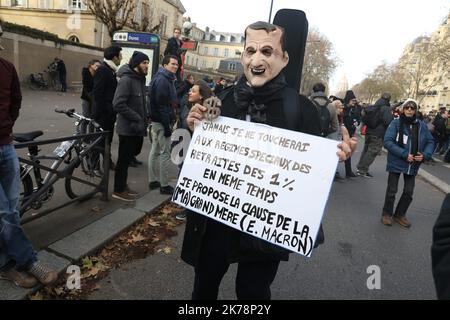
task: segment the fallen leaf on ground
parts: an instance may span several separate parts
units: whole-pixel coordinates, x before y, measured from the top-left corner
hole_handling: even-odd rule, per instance
[[[54,290],[56,295],[60,296],[64,294],[65,292],[63,288],[59,287],[60,288],[55,288]]]
[[[156,227],[157,227],[161,225],[152,219],[149,219],[147,222],[147,224],[151,226]]]
[[[82,259],[82,265],[83,265],[82,267],[86,269],[89,269],[93,267],[93,261],[88,257],[86,257]]]
[[[31,296],[30,295],[30,300],[44,300],[44,299],[43,295],[39,292],[37,292],[37,293]]]
[[[103,209],[97,206],[95,206],[91,208],[91,212],[92,211],[95,213],[100,213],[102,210]]]
[[[128,242],[134,243],[142,241],[146,239],[145,237],[144,237],[140,234],[136,235],[133,235],[130,241]]]
[[[165,254],[170,254],[171,252],[171,248],[169,247],[164,247],[166,248],[160,249],[156,252],[160,253],[158,252],[163,252]]]

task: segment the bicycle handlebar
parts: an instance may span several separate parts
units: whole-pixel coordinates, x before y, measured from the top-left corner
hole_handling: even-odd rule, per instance
[[[79,119],[80,120],[84,120],[89,122],[92,123],[95,128],[100,130],[103,131],[103,130],[99,124],[92,119],[85,117],[75,112],[75,109],[62,110],[62,109],[55,108],[54,112],[55,111],[57,113],[61,113],[65,114],[69,117],[73,118],[74,117]]]

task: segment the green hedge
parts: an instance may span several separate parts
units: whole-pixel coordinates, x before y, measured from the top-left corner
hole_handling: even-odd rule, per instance
[[[97,50],[103,51],[103,49],[98,47],[92,46],[85,44],[71,42],[71,41],[59,38],[57,35],[49,32],[42,31],[37,29],[22,25],[12,23],[4,21],[2,24],[3,30],[8,32],[15,33],[30,37],[35,39],[39,39],[43,41],[46,40],[54,42],[56,47],[56,45],[62,46],[66,45],[70,45],[80,47]]]

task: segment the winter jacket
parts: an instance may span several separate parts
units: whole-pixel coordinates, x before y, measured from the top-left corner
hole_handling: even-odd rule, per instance
[[[181,47],[182,43],[181,40],[176,41],[178,40],[177,39],[173,37],[169,39],[168,42],[167,46],[164,52],[164,56],[168,55],[172,55],[177,56],[180,60],[181,52]]]
[[[171,129],[172,124],[175,120],[174,105],[177,100],[174,82],[176,79],[176,75],[163,68],[161,68],[151,81],[149,91],[150,96],[149,111],[148,109],[149,115],[152,121],[162,124],[164,128],[166,137],[170,136],[172,128]]]
[[[369,128],[371,127],[367,126],[366,133],[368,135],[377,136],[375,137],[383,138],[386,131],[390,123],[393,119],[393,117],[390,106],[389,107],[389,102],[382,98],[380,98],[374,105],[374,106],[379,108],[378,118],[379,118],[378,126],[374,128]]]
[[[433,238],[431,250],[432,270],[437,296],[438,299],[450,299],[450,194],[447,194],[444,200],[438,217],[433,228]]]
[[[343,116],[343,122],[349,133],[350,137],[354,136],[356,129],[357,125],[359,125],[360,121],[356,107],[351,108],[346,105],[344,105]]]
[[[0,145],[10,144],[12,141],[12,130],[14,123],[18,117],[22,99],[20,84],[16,70],[13,64],[1,58],[0,59]]]
[[[63,76],[67,74],[66,68],[65,64],[63,60],[59,60],[57,64],[57,71],[60,76]]]
[[[329,99],[327,97],[323,92],[315,92],[317,93],[313,93],[310,97],[311,100],[314,100],[315,103],[320,106],[326,106],[330,114],[331,122],[328,130],[328,134],[331,134],[337,132],[339,125],[338,117],[336,112],[336,108],[331,104]]]
[[[437,114],[432,124],[434,125],[435,131],[434,129],[435,137],[435,138],[441,140],[445,140],[447,135],[446,132],[446,119],[445,119],[440,115],[442,114]]]
[[[116,131],[118,135],[127,136],[146,136],[146,123],[145,100],[145,76],[137,73],[127,65],[125,65],[119,70],[118,75],[120,77],[114,97],[113,104],[114,111],[117,113],[117,118]]]
[[[83,84],[81,99],[82,99],[90,103],[92,103],[92,93],[94,84],[92,75],[87,67],[82,68],[82,86]]]
[[[289,260],[289,251],[225,225],[211,219],[200,214],[187,210],[187,220],[182,250],[181,257],[185,262],[191,265],[196,266],[199,260],[203,241],[207,230],[219,231],[221,237],[217,240],[223,242],[223,247],[229,248],[227,254],[230,262],[278,260]],[[321,131],[319,116],[316,107],[307,97],[299,95],[300,108],[299,112],[301,132],[314,135],[319,136]],[[270,102],[266,113],[267,117],[267,124],[275,127],[284,128],[288,128],[283,106],[283,97]],[[245,116],[237,106],[234,99],[234,88],[231,87],[226,89],[219,98],[222,100],[221,116],[244,120]]]
[[[104,130],[113,130],[116,117],[113,107],[113,101],[117,85],[116,72],[105,63],[103,63],[96,71],[93,80],[93,89],[92,93],[93,99],[93,117],[95,121],[99,123]]]
[[[409,125],[404,124],[404,137],[408,138],[403,148],[399,146],[397,141],[399,133],[400,119],[394,119],[389,126],[384,137],[384,147],[388,150],[387,167],[387,172],[401,173],[416,176],[421,163],[412,163],[406,162],[411,149],[411,129]],[[434,146],[434,140],[425,122],[418,120],[419,126],[419,137],[418,150],[424,156],[424,160],[429,160],[433,154]]]

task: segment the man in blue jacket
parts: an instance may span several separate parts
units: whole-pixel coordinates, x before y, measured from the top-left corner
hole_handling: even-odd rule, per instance
[[[148,164],[149,168],[149,186],[150,190],[160,188],[160,194],[172,195],[174,190],[168,183],[168,171],[170,160],[172,124],[175,120],[175,114],[174,109],[177,102],[177,97],[175,85],[176,76],[176,72],[179,66],[177,57],[172,55],[168,55],[163,58],[162,66],[151,82],[149,90],[150,96],[150,105],[149,116],[152,121],[151,133],[152,143]],[[159,168],[159,177],[157,177],[157,168]]]
[[[387,169],[389,173],[388,182],[382,216],[382,223],[387,226],[391,226],[393,221],[405,228],[410,228],[411,224],[406,218],[406,212],[413,199],[412,199],[415,183],[415,178],[422,162],[431,158],[434,148],[434,140],[426,124],[422,121],[416,118],[418,107],[417,102],[411,99],[407,99],[402,106],[402,113],[398,119],[394,119],[389,126],[385,135],[384,142],[384,147],[388,150]],[[401,174],[404,176],[404,189],[401,197],[394,212],[394,206],[395,198],[398,188],[398,182]]]

